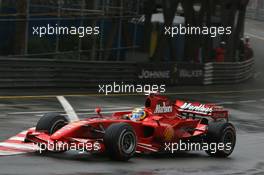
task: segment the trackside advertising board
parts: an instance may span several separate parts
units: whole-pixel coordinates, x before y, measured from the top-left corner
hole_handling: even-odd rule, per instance
[[[160,63],[152,64],[144,63],[142,64],[138,64],[137,78],[139,82],[146,83],[154,83],[172,85],[192,85],[203,84],[204,74],[204,68],[203,64],[181,63],[175,64],[177,63]]]

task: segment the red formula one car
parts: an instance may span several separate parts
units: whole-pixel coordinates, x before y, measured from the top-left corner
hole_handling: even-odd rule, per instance
[[[233,151],[236,140],[236,134],[234,126],[228,122],[228,112],[221,107],[211,104],[203,104],[195,102],[187,102],[179,100],[174,101],[170,101],[167,97],[156,94],[152,94],[147,97],[144,108],[125,112],[117,112],[109,116],[104,116],[100,114],[100,109],[97,108],[98,116],[79,121],[72,122],[68,122],[67,117],[53,113],[44,115],[39,121],[34,129],[30,129],[27,134],[25,141],[35,143],[45,150],[60,152],[66,151],[77,145],[78,149],[84,149],[92,153],[104,153],[114,160],[127,160],[131,158],[135,152],[140,153],[162,153],[186,150],[191,151],[193,147],[205,150],[209,155],[219,157],[228,157]],[[52,149],[48,149],[49,145],[53,145]]]

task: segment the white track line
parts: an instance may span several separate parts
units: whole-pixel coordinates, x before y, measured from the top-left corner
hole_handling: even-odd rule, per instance
[[[0,142],[0,146],[6,147],[9,148],[21,149],[25,149],[30,151],[34,151],[38,149],[37,148],[36,145],[27,145],[23,144],[11,143],[2,142],[1,144]]]
[[[102,111],[105,110],[111,110],[126,109],[130,109],[134,107],[125,106],[121,106],[123,107],[104,107],[103,106]],[[85,111],[83,112],[88,111],[95,111],[95,108],[91,109],[78,109],[75,111]]]
[[[62,96],[57,96],[57,98],[63,107],[68,116],[68,117],[70,121],[71,122],[78,121],[79,119],[75,111],[68,101]]]
[[[111,114],[117,112],[125,112],[130,111],[128,108],[127,110],[123,110],[109,111],[104,111],[100,113],[102,114]],[[78,115],[95,115],[98,113],[92,112],[88,113],[90,112],[83,112],[81,113],[75,113]],[[39,114],[37,115],[34,116],[40,117],[44,115]],[[61,114],[60,115],[68,116],[66,115],[68,114],[63,113]]]
[[[238,103],[254,103],[258,101],[256,100],[245,100],[241,101],[238,101]]]
[[[62,113],[66,111],[31,111],[29,112],[16,112],[8,113],[8,115],[17,115],[32,114],[38,114],[49,113],[53,112],[54,113],[58,112],[56,113]],[[102,112],[104,109],[108,111],[109,110],[113,110],[117,109],[115,110],[121,109],[119,110],[126,109],[130,109],[135,107],[115,107],[111,108],[102,108]],[[86,109],[78,109],[75,111],[86,112],[93,111],[96,109],[92,108],[88,109],[90,108]]]
[[[257,35],[249,33],[246,33],[244,34],[252,37],[255,38],[262,40],[264,40],[264,37]]]
[[[262,100],[245,100],[237,101],[233,101],[219,102],[213,104],[220,105],[227,105],[232,104],[247,103],[257,103],[259,101],[264,101],[264,99],[260,99]]]
[[[229,104],[235,104],[237,102],[226,101],[228,102],[221,102],[215,103],[213,104],[220,105],[229,105],[227,104],[231,105]]]
[[[8,113],[8,115],[17,115],[32,114],[36,114],[51,113],[56,113],[65,112],[63,111],[32,111],[30,112],[18,112]]]

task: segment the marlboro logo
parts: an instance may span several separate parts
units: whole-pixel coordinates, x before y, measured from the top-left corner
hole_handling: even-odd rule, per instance
[[[209,107],[207,107],[203,104],[202,104],[198,106],[191,105],[193,104],[191,103],[184,103],[180,108],[184,110],[189,110],[199,112],[209,113],[213,111],[213,108]]]
[[[158,114],[164,113],[168,113],[172,112],[172,106],[166,106],[165,101],[162,105],[158,104],[156,106],[154,113],[160,113]]]

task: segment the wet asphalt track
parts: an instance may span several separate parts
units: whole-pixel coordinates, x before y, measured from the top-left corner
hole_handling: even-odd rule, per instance
[[[204,152],[192,152],[175,156],[162,156],[144,155],[135,157],[128,162],[113,162],[104,157],[96,157],[86,154],[79,154],[75,152],[69,152],[61,154],[53,154],[39,155],[34,153],[12,156],[0,157],[0,174],[18,174],[29,175],[42,174],[65,175],[76,174],[80,175],[101,174],[124,174],[141,175],[164,174],[199,174],[203,175],[208,174],[243,174],[260,175],[264,174],[264,94],[264,77],[263,73],[264,61],[260,60],[264,57],[263,48],[264,40],[257,38],[252,38],[252,44],[256,51],[257,64],[254,79],[244,84],[238,85],[222,86],[175,88],[170,89],[169,92],[178,93],[169,95],[171,98],[190,99],[196,101],[211,102],[221,104],[230,111],[230,118],[237,128],[237,145],[231,157],[224,159],[219,159],[208,157]],[[50,98],[20,98],[10,99],[0,98],[0,141],[17,134],[19,132],[35,125],[43,112],[48,111],[64,111],[56,99],[52,97]],[[80,115],[80,119],[93,115],[93,108],[100,106],[104,108],[126,107],[141,106],[144,102],[144,96],[118,96],[112,97],[76,96],[70,96],[66,97]],[[255,34],[262,37],[262,33],[256,33],[257,30],[264,26],[253,21],[249,21],[250,28],[248,32],[255,27]],[[6,95],[12,95],[11,92],[0,92]],[[102,111],[109,111],[106,108]],[[205,93],[195,93],[201,91]]]

